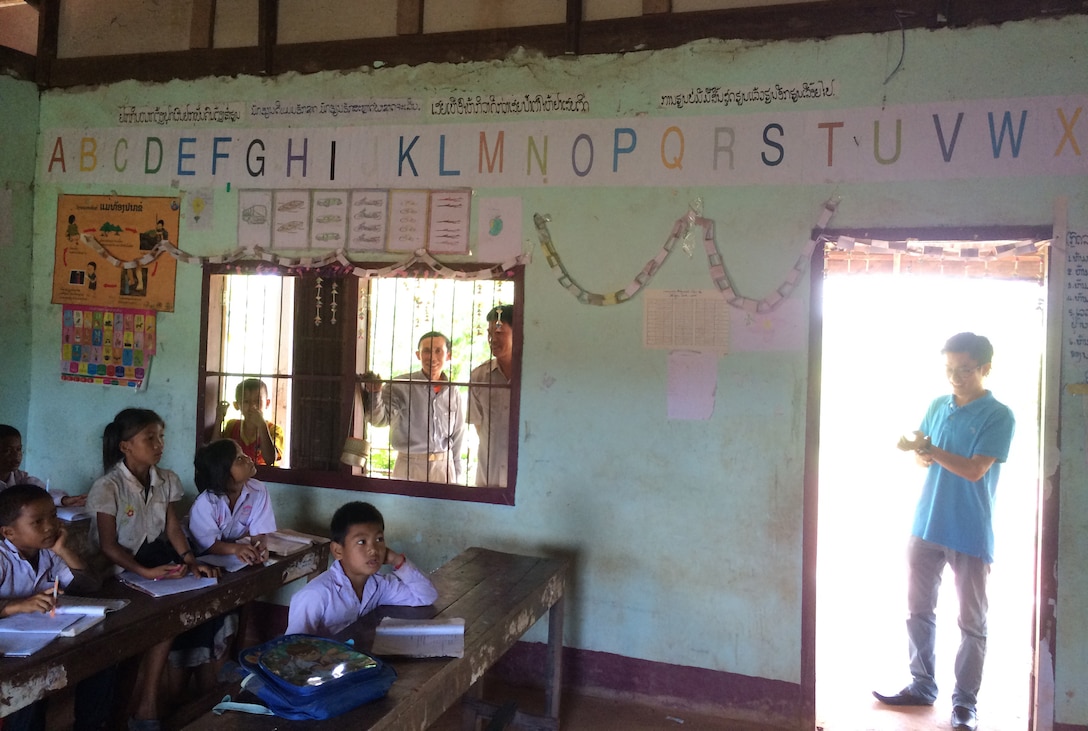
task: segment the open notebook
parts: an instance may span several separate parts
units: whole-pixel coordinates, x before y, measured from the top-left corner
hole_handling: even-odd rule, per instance
[[[372,647],[372,653],[379,656],[396,655],[412,657],[464,657],[464,641],[465,623],[463,618],[423,619],[416,620],[385,617],[379,622]]]
[[[86,519],[92,517],[89,509],[84,506],[74,507],[67,507],[57,506],[57,517],[66,521],[72,521]]]
[[[129,600],[121,598],[115,599],[78,596],[63,594],[58,600],[56,610],[57,614],[69,614],[103,616],[110,611],[115,611],[128,605]]]
[[[13,615],[0,620],[0,655],[15,657],[26,657],[39,650],[60,635],[65,630],[80,621],[80,615],[58,614],[54,617],[49,613],[32,612]]]
[[[144,592],[154,597],[161,597],[204,588],[209,586],[213,586],[217,583],[217,579],[213,577],[204,577],[189,575],[179,578],[169,578],[158,580],[144,578],[134,572],[128,571],[123,571],[116,577],[127,585]]]
[[[264,535],[263,539],[270,553],[281,556],[285,556],[300,550],[314,542],[313,538],[297,532],[284,529],[275,531]]]

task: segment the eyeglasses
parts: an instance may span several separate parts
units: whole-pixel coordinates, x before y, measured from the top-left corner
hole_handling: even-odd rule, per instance
[[[982,367],[979,365],[974,366],[963,366],[954,368],[946,367],[946,376],[951,378],[954,374],[958,378],[965,378],[970,376],[975,371]]]

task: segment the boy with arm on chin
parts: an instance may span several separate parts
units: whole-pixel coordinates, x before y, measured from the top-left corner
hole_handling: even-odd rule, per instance
[[[18,484],[0,492],[0,533],[4,541],[0,545],[0,618],[22,613],[43,613],[54,609],[54,585],[79,593],[98,591],[102,583],[87,567],[84,561],[66,543],[67,531],[57,516],[53,499],[42,487],[30,484]],[[75,687],[75,730],[101,729],[109,714],[115,673],[111,668],[81,682]],[[39,731],[45,728],[45,701],[38,701],[4,718],[3,731]]]
[[[417,569],[403,553],[397,553],[385,544],[383,516],[373,505],[365,502],[349,502],[335,512],[331,522],[331,551],[335,561],[329,569],[294,595],[290,602],[287,634],[335,635],[357,619],[381,605],[424,606],[431,604],[437,599],[437,591],[427,576]],[[384,564],[392,565],[393,572],[385,575],[378,573]]]

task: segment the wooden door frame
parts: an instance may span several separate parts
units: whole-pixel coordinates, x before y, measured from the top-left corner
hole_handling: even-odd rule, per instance
[[[819,243],[845,236],[855,239],[952,241],[1053,240],[1055,226],[982,226],[971,228],[925,228],[812,230],[811,236],[818,241],[811,257],[805,453],[803,484],[800,710],[797,729],[804,731],[816,729],[817,554],[822,367],[823,361],[823,297],[825,274],[825,247]],[[1042,458],[1051,444],[1055,454],[1060,444],[1059,411],[1064,275],[1064,256],[1055,248],[1045,259],[1047,297],[1045,359],[1042,367],[1039,424],[1039,475],[1049,483],[1049,490],[1038,484],[1032,641],[1033,668],[1029,694],[1029,730],[1043,725],[1037,715],[1041,682],[1052,682],[1054,669],[1054,642],[1057,583],[1055,571],[1058,550],[1059,484],[1058,465],[1048,466]],[[1039,667],[1040,658],[1049,662],[1049,667]]]

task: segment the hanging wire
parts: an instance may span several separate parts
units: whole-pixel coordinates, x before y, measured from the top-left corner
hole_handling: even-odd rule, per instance
[[[913,14],[909,12],[897,9],[893,11],[893,15],[898,23],[901,34],[901,52],[899,60],[892,72],[887,76],[882,85],[886,85],[897,72],[901,69],[905,56],[905,28],[902,21],[903,17],[907,17]]]

